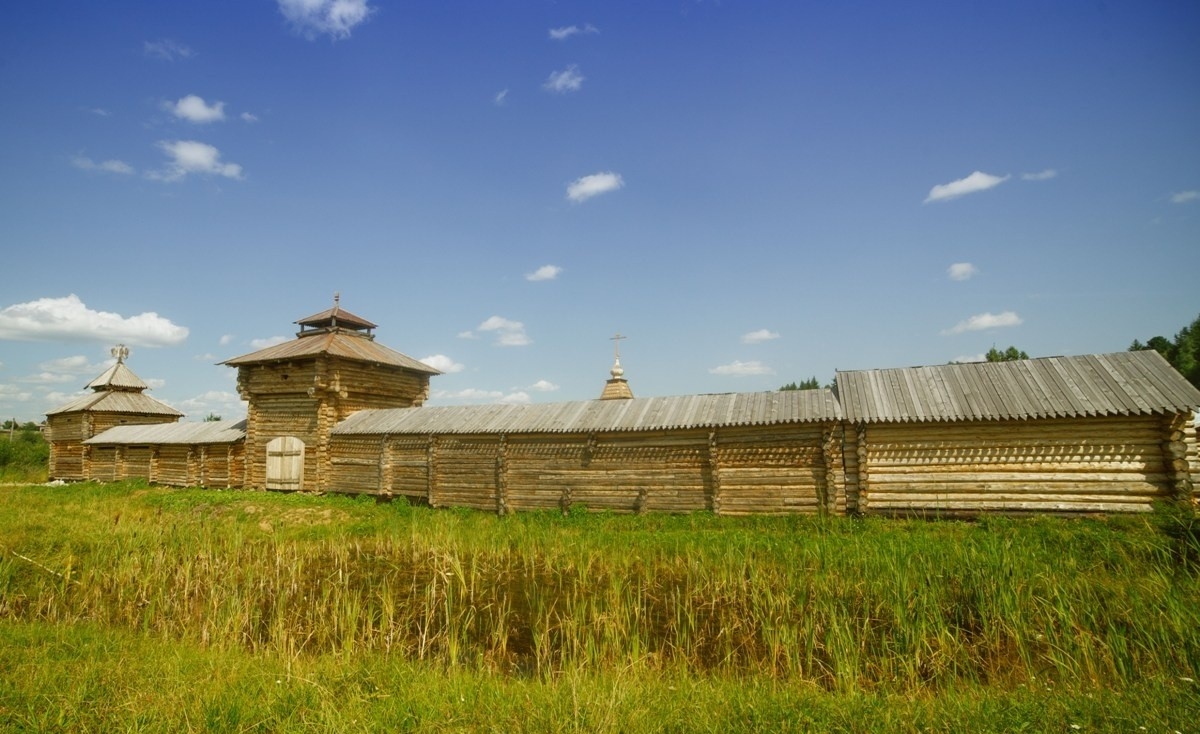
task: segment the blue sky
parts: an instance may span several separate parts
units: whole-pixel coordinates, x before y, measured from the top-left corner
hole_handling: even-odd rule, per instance
[[[1036,356],[1118,351],[1158,333],[1169,336],[1200,314],[1200,4],[1180,2],[1053,3],[537,2],[389,2],[385,0],[182,0],[175,2],[41,2],[12,7],[0,31],[0,416],[36,421],[103,371],[115,342],[131,347],[130,367],[191,419],[242,414],[232,369],[214,364],[295,333],[293,321],[328,308],[338,291],[344,308],[379,324],[378,341],[438,367],[431,404],[597,398],[611,366],[613,333],[635,396],[766,390],[813,376],[827,383],[836,370],[943,363],[1014,345]]]

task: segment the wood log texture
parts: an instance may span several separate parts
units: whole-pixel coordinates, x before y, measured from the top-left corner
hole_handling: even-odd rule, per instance
[[[706,430],[586,434],[396,436],[362,435],[331,436],[330,445],[330,491],[427,497],[434,506],[460,506],[500,512],[560,508],[564,497],[591,510],[684,512],[714,508],[713,495],[720,490],[719,512],[731,514],[816,512],[829,507],[828,496],[845,496],[840,435],[835,440],[827,426],[791,426],[783,428],[738,429],[716,435]],[[833,495],[827,493],[831,481],[837,484]]]
[[[1148,512],[1153,501],[1171,496],[1174,474],[1162,447],[1166,432],[1158,416],[1139,418],[1096,418],[1069,420],[1011,421],[981,423],[869,425],[865,431],[865,452],[860,451],[859,484],[866,487],[866,507],[871,513],[920,512],[963,514],[973,512]],[[863,479],[869,466],[869,482]]]

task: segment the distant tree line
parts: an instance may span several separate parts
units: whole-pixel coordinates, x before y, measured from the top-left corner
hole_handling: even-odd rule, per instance
[[[1138,340],[1133,341],[1127,351],[1156,350],[1179,372],[1193,385],[1200,389],[1200,315],[1193,322],[1182,329],[1171,339],[1161,336],[1153,336],[1144,343]],[[993,346],[985,355],[986,362],[1004,362],[1031,359],[1028,354],[1013,345],[1001,350]],[[798,383],[792,382],[779,387],[780,391],[815,389],[822,387],[814,376],[813,377]]]
[[[1002,362],[1024,360],[1030,359],[1030,357],[1024,350],[1019,350],[1014,346],[1009,346],[1006,350],[1000,351],[994,345],[985,355],[986,362]]]
[[[31,421],[21,424],[14,420],[5,420],[0,435],[0,477],[6,480],[21,481],[35,479],[44,480],[44,474],[48,465],[49,447],[38,426]]]
[[[780,391],[807,390],[814,389],[819,389],[820,385],[817,379],[814,376],[799,383],[794,381],[784,385],[779,388]]]
[[[1200,389],[1200,315],[1195,320],[1178,332],[1172,341],[1162,336],[1152,336],[1145,344],[1135,338],[1128,351],[1156,350],[1178,371],[1195,386]]]

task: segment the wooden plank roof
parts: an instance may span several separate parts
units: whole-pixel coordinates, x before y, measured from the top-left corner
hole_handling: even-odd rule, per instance
[[[93,445],[177,445],[222,444],[235,443],[244,439],[246,435],[246,419],[238,421],[215,421],[145,425],[127,425],[114,427],[82,442]]]
[[[318,327],[327,326],[345,326],[360,329],[374,329],[377,325],[336,305],[332,308],[296,321],[295,323],[302,326]]]
[[[415,359],[382,345],[365,335],[351,332],[330,331],[306,334],[290,341],[227,360],[219,364],[235,366],[313,357],[323,354],[364,362],[402,367],[414,371],[433,375],[442,374],[437,370]]]
[[[141,392],[115,391],[102,391],[83,395],[46,413],[47,416],[78,412],[104,412],[152,415],[184,416],[181,412]]]
[[[841,411],[831,389],[789,391],[581,401],[525,405],[486,405],[362,410],[348,417],[333,430],[334,435],[377,434],[461,434],[617,432],[841,421]]]
[[[1155,350],[1141,351],[1069,357],[1054,357],[1008,362],[956,364],[906,368],[839,372],[836,378],[837,392],[847,419],[855,423],[983,420],[1161,414],[1196,410],[1200,405],[1200,391],[1190,384]]]
[[[135,390],[139,391],[147,389],[148,385],[143,381],[122,362],[118,361],[85,387],[96,390],[108,389],[121,390]]]

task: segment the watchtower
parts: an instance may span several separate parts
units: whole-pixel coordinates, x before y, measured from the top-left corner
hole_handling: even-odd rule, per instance
[[[376,324],[340,308],[340,298],[335,295],[333,308],[296,321],[301,328],[293,340],[222,362],[238,369],[238,392],[248,402],[246,447],[247,485],[258,488],[289,490],[317,490],[323,488],[329,472],[329,438],[331,429],[348,415],[363,409],[419,406],[428,398],[430,377],[441,372],[376,342],[373,334]]]

